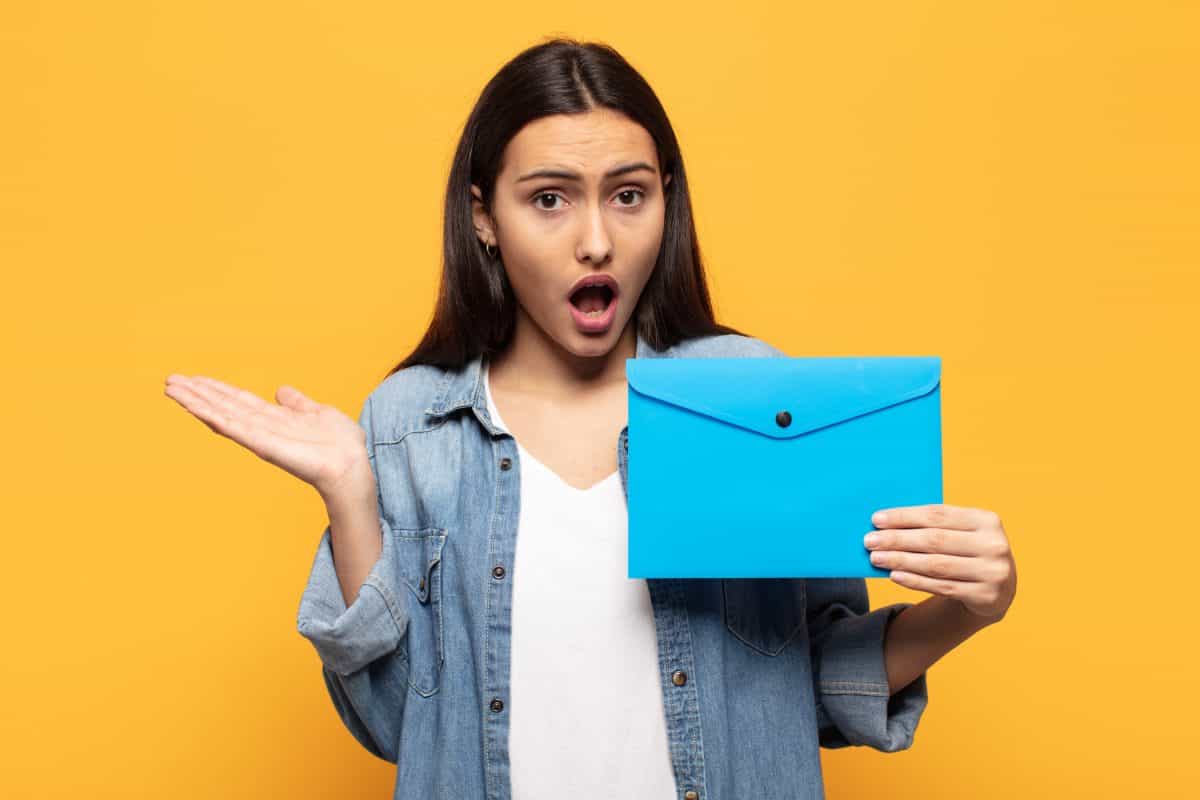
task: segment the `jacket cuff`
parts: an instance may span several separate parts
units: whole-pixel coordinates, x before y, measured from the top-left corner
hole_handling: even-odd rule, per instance
[[[814,681],[821,747],[831,748],[864,745],[883,752],[891,752],[909,748],[913,742],[916,727],[927,705],[927,671],[923,673],[895,694],[889,695],[884,653],[884,638],[888,622],[912,603],[899,603],[879,608],[865,614],[841,618],[831,625],[819,646],[814,648]]]
[[[308,581],[301,598],[297,619],[298,632],[312,643],[324,665],[339,675],[348,675],[396,649],[407,626],[390,587],[395,586],[393,537],[386,521],[381,516],[382,550],[350,607],[345,605],[334,564],[330,535],[330,526],[326,526],[318,546]]]

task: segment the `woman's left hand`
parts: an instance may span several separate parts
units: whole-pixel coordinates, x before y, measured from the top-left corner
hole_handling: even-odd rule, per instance
[[[1016,589],[1015,563],[999,516],[991,511],[940,504],[885,509],[873,515],[872,521],[879,530],[866,534],[865,541],[872,565],[892,570],[890,578],[900,585],[952,598],[973,614],[994,622],[1002,619],[1012,602]]]

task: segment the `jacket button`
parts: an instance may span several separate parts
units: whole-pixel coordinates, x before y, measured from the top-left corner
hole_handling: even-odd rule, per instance
[[[687,680],[687,675],[684,671],[678,670],[672,674],[672,682],[677,686],[682,686],[686,684]]]
[[[497,579],[502,579],[505,575],[505,570],[503,566],[497,564],[492,571],[492,575]]]
[[[511,459],[507,457],[503,457],[500,461],[500,468],[503,470],[510,470],[512,463]]]
[[[490,709],[494,712],[499,712],[503,710],[504,706],[503,702],[498,698],[494,698],[490,704]]]
[[[777,424],[781,427],[788,427],[791,423],[791,416],[789,412],[785,410],[777,413],[776,418]]]
[[[688,790],[684,795],[685,800],[698,800],[699,796],[698,792],[692,790]]]

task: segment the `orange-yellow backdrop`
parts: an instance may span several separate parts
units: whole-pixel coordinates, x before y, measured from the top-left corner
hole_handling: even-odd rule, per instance
[[[167,373],[210,374],[269,397],[285,381],[353,414],[378,378],[414,344],[430,316],[438,272],[442,192],[456,136],[482,84],[516,51],[558,33],[610,42],[656,87],[682,141],[719,316],[795,355],[936,354],[943,357],[945,502],[1000,512],[1018,559],[1019,593],[1007,619],[966,642],[930,669],[931,700],[911,750],[888,755],[859,747],[822,753],[829,797],[958,798],[1181,796],[1198,783],[1195,619],[1190,610],[1197,444],[1195,368],[1200,210],[1198,6],[1181,2],[746,3],[702,9],[680,3],[418,5],[374,2],[29,2],[0,10],[0,261],[3,265],[5,538],[0,797],[389,797],[396,768],[367,754],[341,726],[321,681],[316,654],[294,628],[300,594],[325,517],[314,491],[209,430],[161,392]],[[874,605],[927,596],[880,579],[869,581]]]

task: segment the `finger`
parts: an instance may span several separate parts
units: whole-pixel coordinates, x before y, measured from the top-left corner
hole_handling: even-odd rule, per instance
[[[292,412],[280,409],[256,397],[252,393],[244,392],[259,401],[256,405],[236,395],[237,390],[225,384],[223,389],[213,385],[221,383],[205,376],[191,376],[190,388],[205,399],[214,410],[218,411],[228,420],[237,422],[244,428],[258,427],[278,436],[290,437],[294,435],[288,415]],[[270,410],[264,412],[263,406]]]
[[[933,527],[962,530],[974,530],[980,527],[980,519],[977,510],[942,504],[922,505],[884,509],[872,515],[872,521],[876,527],[899,528]]]
[[[272,443],[278,442],[285,434],[276,430],[261,417],[252,414],[201,382],[191,382],[188,386],[178,385],[173,390],[185,397],[187,409],[196,416],[214,432],[236,441],[264,458]]]
[[[890,573],[889,578],[896,583],[905,587],[957,599],[968,597],[976,584],[969,582],[932,578],[900,570],[895,570]]]
[[[280,404],[298,411],[307,412],[314,412],[320,409],[321,404],[313,400],[297,389],[289,385],[282,385],[276,392],[276,399]]]
[[[190,379],[204,385],[223,396],[231,402],[242,406],[249,412],[266,416],[281,422],[286,421],[286,414],[277,406],[266,401],[250,391],[228,384],[211,377],[202,375],[195,375]]]
[[[986,542],[973,531],[964,531],[935,528],[918,528],[916,529],[885,529],[869,532],[864,538],[864,545],[871,550],[899,550],[912,552],[935,553],[968,556],[984,555]]]
[[[983,565],[978,558],[951,555],[912,553],[901,551],[875,551],[870,554],[871,563],[875,566],[886,569],[903,571],[933,579],[942,579],[967,582],[981,582],[984,578],[982,573]]]
[[[216,433],[222,432],[218,428],[222,415],[206,398],[194,391],[191,384],[180,382],[169,384],[164,392]]]
[[[279,461],[268,454],[278,451],[282,439],[278,434],[259,424],[248,423],[244,418],[234,416],[215,406],[206,398],[186,386],[175,386],[170,391],[189,411],[215,433],[230,439],[245,447],[259,457],[273,464],[279,465]]]

